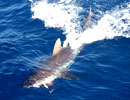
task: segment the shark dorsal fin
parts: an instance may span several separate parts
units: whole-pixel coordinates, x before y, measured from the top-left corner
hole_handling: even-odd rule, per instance
[[[58,38],[55,43],[52,56],[53,56],[57,55],[60,50],[62,49],[61,45],[61,41],[60,38]]]

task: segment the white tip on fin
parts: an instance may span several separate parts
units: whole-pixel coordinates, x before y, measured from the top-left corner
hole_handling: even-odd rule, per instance
[[[57,55],[60,50],[62,49],[61,45],[61,41],[60,38],[58,38],[55,43],[52,56],[53,56]]]

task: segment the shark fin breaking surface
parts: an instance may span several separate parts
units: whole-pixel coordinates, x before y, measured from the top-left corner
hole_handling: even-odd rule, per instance
[[[61,43],[61,42],[60,38],[58,38],[55,43],[52,56],[53,56],[57,55],[62,48]]]

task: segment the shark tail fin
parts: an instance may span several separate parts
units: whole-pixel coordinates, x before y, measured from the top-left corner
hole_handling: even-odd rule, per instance
[[[58,38],[55,43],[52,56],[53,56],[57,55],[60,50],[62,49],[61,42],[60,38]]]
[[[61,78],[69,80],[82,80],[80,77],[76,76],[69,72],[64,72],[63,74],[62,72]]]
[[[91,5],[90,7],[89,14],[87,20],[86,19],[86,24],[84,25],[83,30],[84,31],[87,29],[88,25],[89,22],[91,18],[92,10]]]

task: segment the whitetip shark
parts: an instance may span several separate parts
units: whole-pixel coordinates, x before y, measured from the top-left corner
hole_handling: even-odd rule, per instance
[[[73,51],[70,46],[66,47],[62,47],[61,44],[61,40],[58,38],[56,41],[53,51],[53,52],[52,56],[47,59],[43,64],[43,68],[40,68],[42,67],[36,69],[34,73],[28,78],[28,80],[23,83],[23,87],[27,88],[32,87],[36,87],[45,86],[43,87],[47,88],[52,85],[54,80],[58,78],[62,78],[71,80],[72,79],[76,80],[80,80],[80,78],[74,75],[73,75],[67,71],[68,70],[64,67],[62,66],[71,60],[73,59]],[[48,67],[48,69],[45,68]]]
[[[60,38],[58,38],[55,43],[52,56],[51,56],[43,63],[42,67],[36,69],[30,77],[23,83],[23,87],[26,88],[35,87],[39,88],[41,86],[45,86],[43,87],[47,88],[52,85],[54,80],[58,78],[62,78],[72,80],[72,79],[74,80],[78,80],[82,79],[70,73],[66,67],[63,66],[69,62],[69,64],[71,60],[73,60],[74,53],[74,49],[73,51],[70,46],[64,47],[61,46],[61,42]],[[87,19],[86,24],[84,26],[83,31],[86,30],[88,21],[89,21],[91,16],[90,17],[91,13],[91,6],[90,8],[89,15]]]

